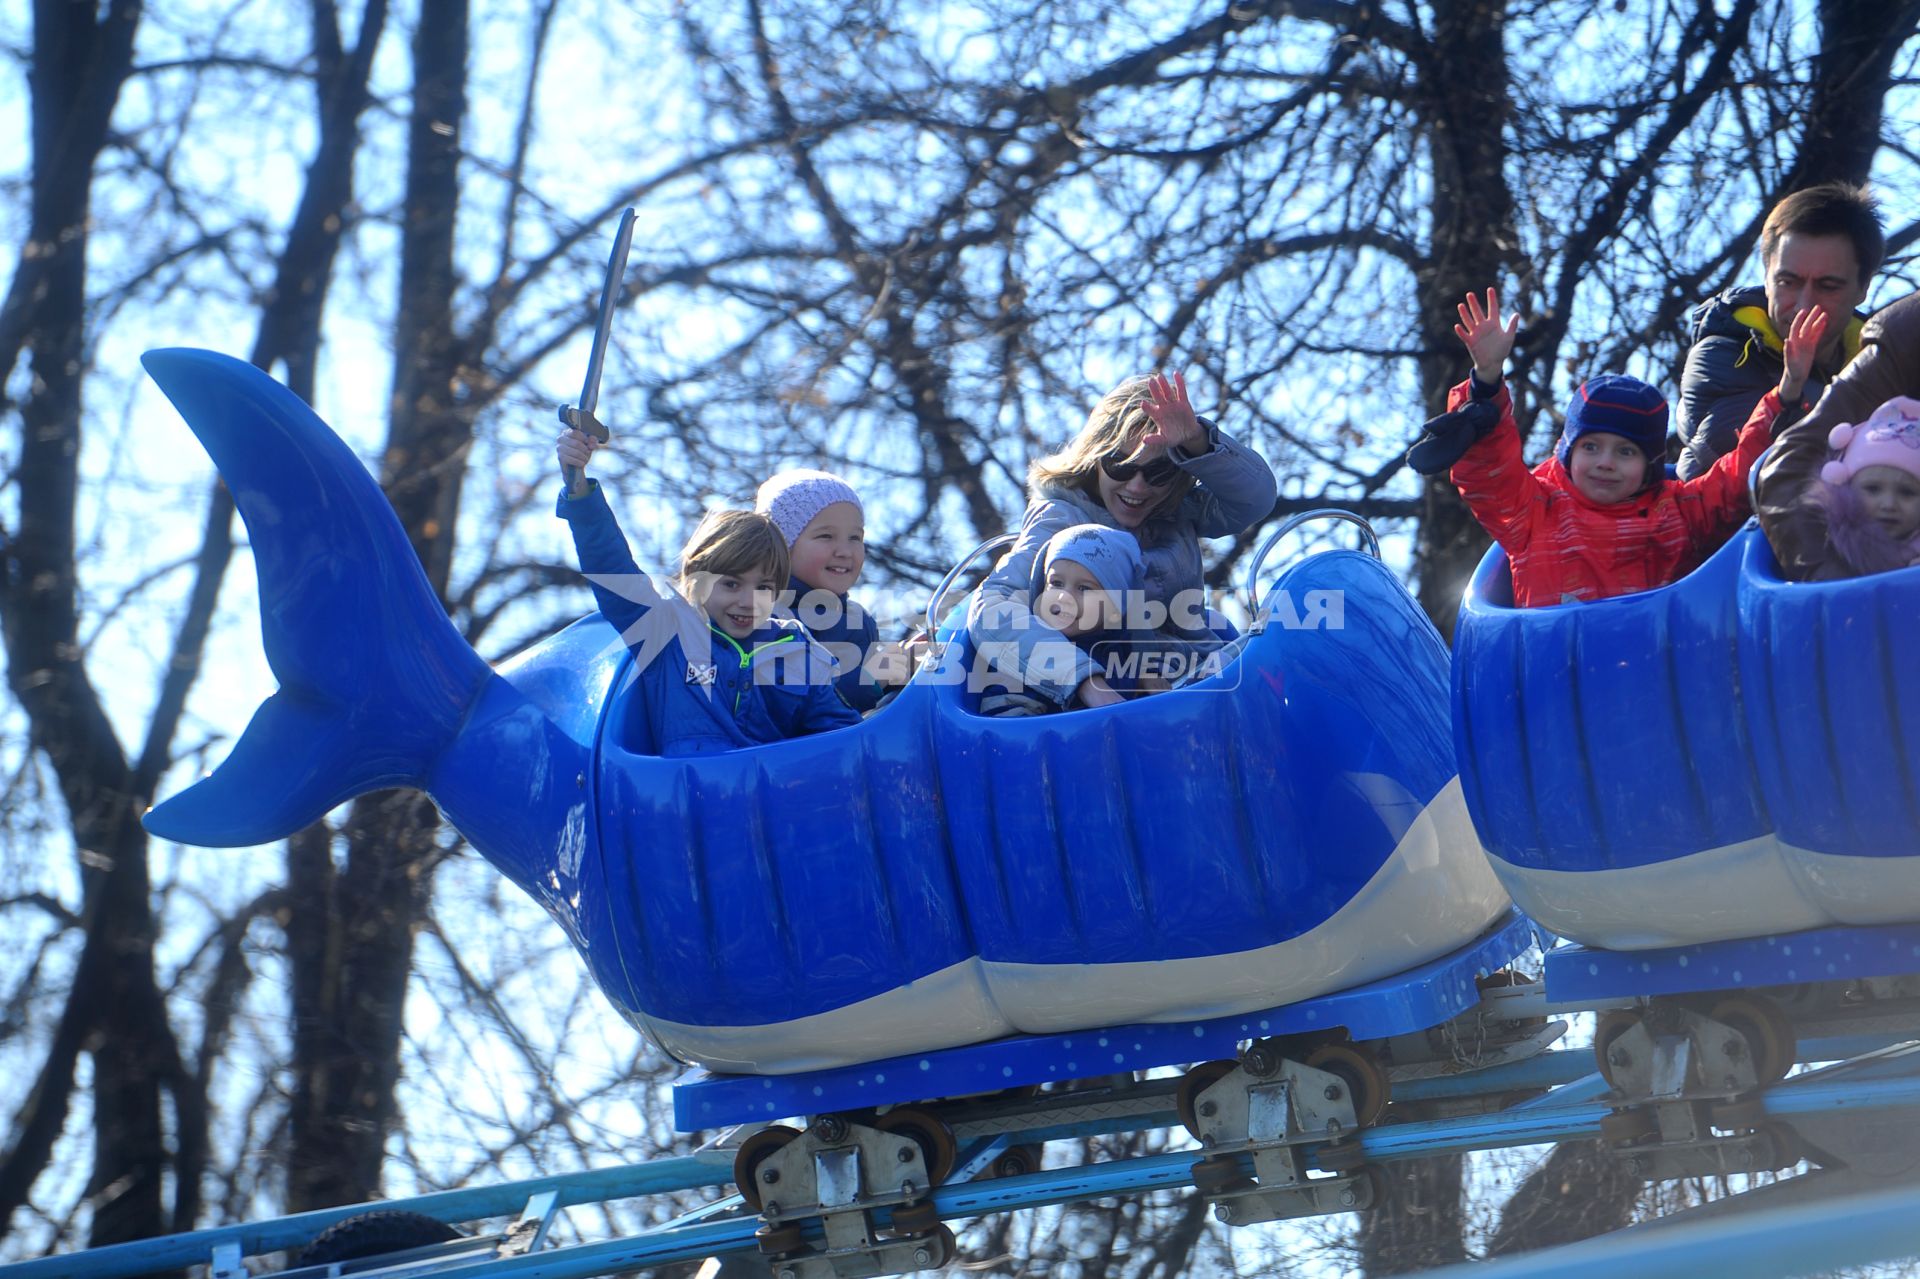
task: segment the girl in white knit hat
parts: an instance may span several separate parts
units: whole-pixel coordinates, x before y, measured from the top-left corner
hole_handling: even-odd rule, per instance
[[[844,701],[863,714],[876,708],[889,687],[904,682],[910,666],[898,644],[881,641],[874,618],[848,595],[861,573],[865,558],[864,508],[856,491],[842,478],[820,470],[790,469],[772,475],[758,488],[755,510],[774,521],[789,545],[791,612],[838,661],[842,673],[834,682]]]

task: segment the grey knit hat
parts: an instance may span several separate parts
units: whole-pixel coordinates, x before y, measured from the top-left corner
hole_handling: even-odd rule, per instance
[[[842,502],[850,503],[864,515],[864,508],[855,490],[841,478],[823,471],[808,469],[792,469],[778,472],[762,483],[757,492],[755,510],[771,518],[784,536],[790,549],[812,519],[829,506]]]

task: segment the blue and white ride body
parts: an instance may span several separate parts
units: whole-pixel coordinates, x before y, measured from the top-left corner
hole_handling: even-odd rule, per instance
[[[1551,931],[1592,946],[1633,951],[1847,924],[1868,925],[1920,919],[1920,752],[1920,666],[1906,650],[1920,633],[1920,569],[1827,583],[1785,583],[1763,535],[1751,524],[1695,572],[1663,589],[1603,601],[1524,610],[1511,608],[1505,553],[1491,550],[1472,580],[1455,634],[1454,729],[1465,800],[1502,881],[1520,908]]]
[[[677,1056],[719,1069],[770,1074],[837,1066],[1024,1033],[1223,1016],[1284,1004],[1400,972],[1472,941],[1509,906],[1476,840],[1453,768],[1443,645],[1405,589],[1374,558],[1341,551],[1312,556],[1278,577],[1274,601],[1333,591],[1313,626],[1263,625],[1219,675],[1137,703],[1018,722],[976,716],[961,643],[886,710],[855,727],[720,755],[668,759],[636,749],[630,653],[604,622],[589,618],[492,671],[450,626],[382,493],[354,455],[298,398],[248,364],[203,351],[159,351],[145,363],[213,455],[248,525],[259,570],[265,650],[281,684],[215,773],[148,814],[155,834],[200,844],[243,845],[283,838],[360,791],[396,784],[424,788],[481,853],[543,905],[568,932],[611,1002]]]

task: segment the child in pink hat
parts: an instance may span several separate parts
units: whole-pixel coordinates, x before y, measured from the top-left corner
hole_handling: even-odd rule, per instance
[[[1825,515],[1828,561],[1815,576],[1833,578],[1877,573],[1920,563],[1920,401],[1898,396],[1881,405],[1860,425],[1841,423],[1829,432],[1828,443],[1839,455],[1824,466],[1803,500]]]

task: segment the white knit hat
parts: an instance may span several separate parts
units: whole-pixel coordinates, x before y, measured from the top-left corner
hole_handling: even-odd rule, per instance
[[[785,537],[790,550],[811,520],[830,505],[842,502],[850,503],[864,515],[864,508],[855,490],[841,478],[823,471],[808,469],[792,469],[777,473],[766,480],[757,490],[755,511],[770,517]]]

